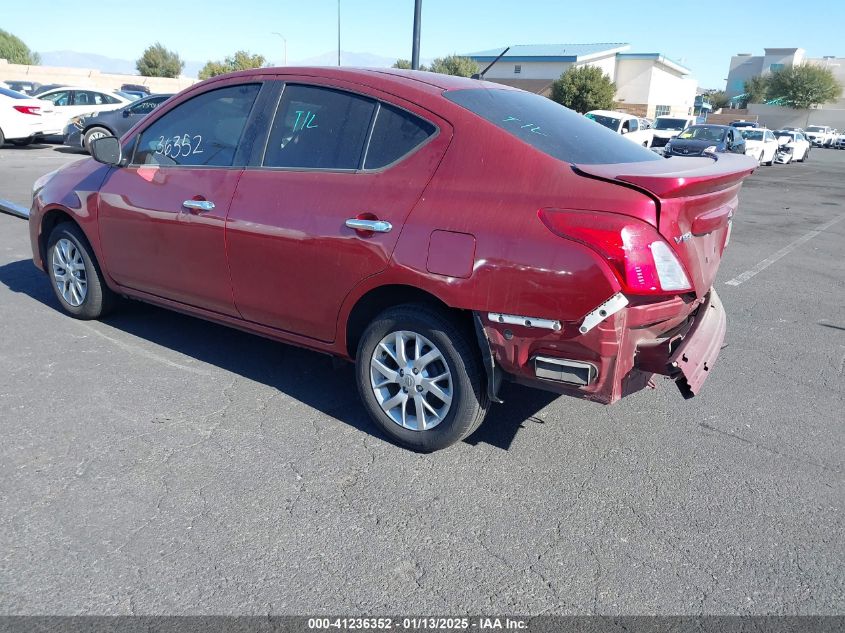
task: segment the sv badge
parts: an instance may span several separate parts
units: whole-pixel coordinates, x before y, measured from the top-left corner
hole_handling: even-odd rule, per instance
[[[680,244],[692,239],[693,236],[691,232],[687,232],[679,236],[673,238],[676,244]]]

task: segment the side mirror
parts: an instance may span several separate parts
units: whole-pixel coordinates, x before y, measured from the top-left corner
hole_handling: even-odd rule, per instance
[[[118,138],[111,136],[107,136],[93,140],[90,144],[91,155],[97,161],[108,165],[119,166],[122,159],[122,149]]]
[[[623,135],[627,134],[629,130],[626,128],[622,128],[621,130],[621,134]]]
[[[122,111],[122,115],[124,118],[128,118],[130,115],[130,113],[129,109],[125,109]]]

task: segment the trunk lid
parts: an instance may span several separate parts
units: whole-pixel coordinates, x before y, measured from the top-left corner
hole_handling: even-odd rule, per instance
[[[757,166],[755,159],[739,154],[719,154],[712,157],[690,158],[670,158],[660,161],[596,165],[575,165],[574,170],[586,176],[635,187],[648,193],[656,200],[658,206],[657,229],[674,251],[685,268],[697,296],[702,297],[708,293],[718,271],[731,219],[737,207],[739,190],[743,181]]]

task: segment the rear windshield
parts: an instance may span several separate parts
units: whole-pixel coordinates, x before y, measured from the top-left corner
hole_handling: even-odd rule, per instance
[[[753,128],[751,129],[746,129],[741,131],[741,136],[747,140],[759,141],[763,140],[764,134],[762,130],[758,130]]]
[[[16,99],[31,99],[28,96],[5,88],[0,88],[0,95]]]
[[[522,141],[555,158],[569,163],[584,164],[601,164],[639,162],[664,159],[653,152],[540,95],[521,91],[480,88],[447,91],[443,93],[445,97],[458,105],[467,109]]]
[[[657,130],[682,130],[686,127],[688,122],[687,119],[680,119],[659,117],[655,121],[653,128]]]
[[[809,126],[806,131],[813,132],[824,132],[824,128],[819,126]]]

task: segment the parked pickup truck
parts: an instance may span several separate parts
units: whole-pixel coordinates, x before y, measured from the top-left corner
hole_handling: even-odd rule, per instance
[[[835,130],[828,126],[821,126],[811,125],[806,128],[805,133],[808,140],[815,146],[831,147],[837,134]]]
[[[654,131],[649,128],[645,128],[638,117],[623,112],[604,110],[595,110],[584,114],[587,118],[608,128],[615,132],[625,136],[629,140],[647,148],[652,146],[654,135]]]
[[[677,136],[688,127],[696,124],[696,117],[692,116],[659,116],[655,118],[652,128],[653,133],[652,148],[664,147],[670,139]]]

